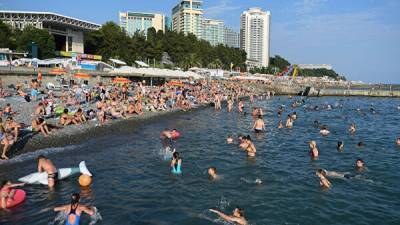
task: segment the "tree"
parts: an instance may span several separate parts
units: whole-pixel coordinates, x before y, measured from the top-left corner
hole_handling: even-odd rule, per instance
[[[53,36],[49,33],[47,29],[39,29],[32,26],[27,26],[17,37],[17,50],[22,51],[29,51],[30,49],[30,44],[33,42],[37,45],[38,49],[38,57],[42,59],[44,59],[54,57],[55,47],[55,41]]]
[[[270,60],[270,66],[276,67],[280,69],[280,70],[284,70],[285,69],[289,66],[291,65],[287,60],[278,55],[275,55],[275,57],[271,57]]]
[[[0,23],[0,48],[7,48],[14,49],[16,46],[16,42],[15,37],[13,31],[9,25],[4,23],[1,20]]]

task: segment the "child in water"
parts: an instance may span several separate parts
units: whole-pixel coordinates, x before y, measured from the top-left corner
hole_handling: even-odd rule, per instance
[[[170,165],[172,168],[171,172],[175,174],[180,174],[182,173],[181,168],[182,158],[179,157],[179,153],[178,152],[174,152],[173,155],[173,157]]]
[[[323,188],[329,188],[331,187],[331,183],[329,181],[326,177],[326,172],[324,170],[320,169],[319,169],[316,171],[316,175],[320,178],[320,186]]]
[[[13,200],[14,195],[15,193],[15,189],[13,188],[17,187],[24,186],[24,183],[16,183],[14,184],[9,181],[5,180],[1,182],[0,190],[1,202],[1,208],[5,209],[7,206],[7,201],[9,200]]]

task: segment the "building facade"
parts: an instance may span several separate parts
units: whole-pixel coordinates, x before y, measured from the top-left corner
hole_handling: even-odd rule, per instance
[[[229,47],[235,48],[239,48],[240,46],[240,37],[239,33],[234,31],[234,30],[227,27],[224,27],[224,44]]]
[[[270,49],[270,21],[271,15],[269,11],[264,11],[260,8],[251,8],[241,14],[240,35],[240,45],[241,49],[245,50],[247,54],[247,58],[249,63],[250,69],[253,67],[268,67],[269,63]]]
[[[182,32],[186,35],[190,33],[195,35],[200,38],[201,37],[202,29],[201,23],[202,23],[203,12],[202,5],[202,1],[196,0],[181,0],[172,10],[172,30],[179,33]]]
[[[211,45],[216,46],[220,44],[224,44],[224,22],[221,20],[206,19],[202,19],[202,23],[201,24],[202,26],[201,31],[202,29],[201,38],[204,40],[208,41]]]
[[[120,26],[129,36],[133,36],[136,32],[142,33],[147,36],[147,33],[148,29],[154,27],[157,32],[161,30],[161,31],[165,32],[166,26],[166,19],[165,15],[161,14],[151,13],[129,12],[120,12],[119,15],[119,20]]]
[[[100,29],[100,25],[93,23],[49,12],[40,12],[18,11],[0,11],[0,20],[12,26],[13,28],[22,30],[28,26],[32,26],[41,29],[47,29],[54,37],[57,51],[84,53],[84,32]]]

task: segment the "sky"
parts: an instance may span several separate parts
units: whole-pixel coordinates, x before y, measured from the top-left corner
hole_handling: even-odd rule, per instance
[[[224,20],[227,26],[239,31],[240,14],[245,10],[251,7],[260,7],[271,12],[271,55],[279,55],[287,59],[293,64],[331,64],[335,71],[351,80],[360,80],[365,82],[386,83],[400,83],[400,73],[397,68],[400,57],[400,0],[203,0],[203,6],[206,19],[207,18]],[[107,21],[114,21],[118,23],[118,11],[159,12],[170,16],[172,7],[177,4],[179,0],[51,0],[0,0],[0,10],[21,10],[54,12],[68,16],[101,24]]]

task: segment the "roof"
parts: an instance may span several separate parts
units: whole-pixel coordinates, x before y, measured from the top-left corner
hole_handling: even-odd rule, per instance
[[[101,25],[91,22],[71,17],[66,16],[59,14],[51,12],[45,12],[23,11],[1,10],[0,11],[0,20],[10,21],[11,20],[19,20],[28,21],[32,18],[26,16],[29,15],[34,15],[42,16],[44,17],[38,19],[44,21],[49,21],[60,22],[60,21],[56,19],[63,19],[66,21],[61,21],[67,24],[76,26],[87,29],[97,29],[101,27]],[[13,15],[11,14],[19,15],[23,15],[23,17],[19,18],[13,18],[10,16],[5,16],[5,14]],[[55,18],[52,18],[50,19],[45,16],[55,16]],[[34,20],[39,22],[36,17]]]

